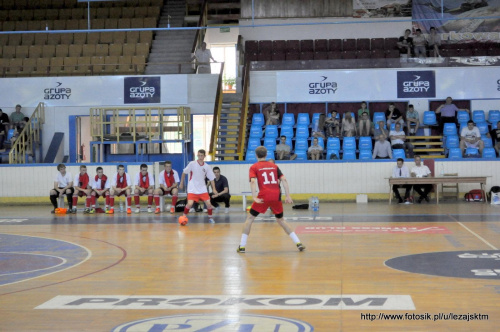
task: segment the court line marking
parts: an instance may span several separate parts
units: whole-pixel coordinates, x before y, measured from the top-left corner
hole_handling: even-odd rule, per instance
[[[45,268],[38,269],[26,271],[17,272],[2,274],[0,274],[0,276],[4,276],[29,273],[35,272],[52,269],[56,268],[68,262],[65,258],[57,256],[41,254],[30,253],[24,252],[0,252],[0,254],[17,254],[26,255],[43,256],[61,259],[63,261],[59,264],[54,266],[52,266]]]
[[[480,240],[490,247],[494,250],[500,250],[491,244],[486,240],[476,233],[472,231],[472,230],[467,227],[462,223],[458,221],[456,221],[457,223]]]

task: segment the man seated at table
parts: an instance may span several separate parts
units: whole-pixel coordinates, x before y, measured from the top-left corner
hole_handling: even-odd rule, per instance
[[[410,198],[410,194],[412,186],[413,185],[407,184],[403,185],[392,185],[392,189],[399,203],[411,204]],[[404,158],[397,158],[397,165],[393,169],[392,178],[408,178],[410,175],[409,171],[406,165],[404,165]],[[402,188],[401,187],[405,188],[405,195],[404,202],[399,192],[398,188]]]
[[[420,156],[416,155],[414,158],[415,162],[415,166],[411,170],[411,177],[415,177],[419,178],[426,177],[431,177],[431,172],[427,166],[422,164]],[[432,189],[433,185],[431,184],[413,184],[413,188],[420,196],[417,202],[420,204],[424,198],[429,203],[429,199],[428,195]]]

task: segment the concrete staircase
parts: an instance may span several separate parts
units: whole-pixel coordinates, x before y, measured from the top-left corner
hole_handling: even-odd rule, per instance
[[[235,94],[231,93],[223,94],[222,108],[219,117],[219,123],[215,157],[216,160],[223,160],[227,161],[232,160],[238,160],[237,149],[238,151],[238,141],[239,129],[241,118],[241,106],[242,94],[237,93]]]
[[[192,47],[196,34],[196,30],[172,30],[170,31],[161,31],[157,32],[152,43],[152,47],[148,62],[145,71],[145,75],[166,74],[189,73],[194,73],[193,67],[185,62],[190,62]],[[158,27],[163,28],[167,28],[170,21],[170,27],[183,27],[186,8],[186,0],[168,0],[163,8]],[[179,67],[177,64],[171,65],[160,64],[166,62],[184,63]]]

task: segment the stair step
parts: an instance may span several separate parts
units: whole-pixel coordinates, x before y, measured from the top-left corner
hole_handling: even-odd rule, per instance
[[[239,135],[223,135],[219,134],[218,137],[221,138],[235,138],[235,139],[239,138]]]
[[[437,139],[441,139],[444,137],[442,136],[406,136],[406,139],[409,140],[422,140]]]
[[[415,146],[420,146],[431,145],[435,145],[442,146],[443,144],[443,142],[439,141],[435,142],[412,142],[411,144]]]
[[[444,148],[417,148],[412,151],[416,152],[444,152]]]
[[[447,157],[444,155],[421,155],[421,158],[424,159],[443,159]]]
[[[216,152],[215,157],[238,157],[239,155],[235,153],[227,154],[217,154]]]

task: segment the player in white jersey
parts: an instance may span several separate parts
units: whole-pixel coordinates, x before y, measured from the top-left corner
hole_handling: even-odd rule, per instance
[[[54,180],[54,184],[53,189],[50,190],[50,199],[54,209],[50,212],[55,214],[55,210],[58,206],[57,199],[65,194],[67,197],[67,201],[69,206],[69,210],[72,210],[72,196],[74,191],[73,186],[73,179],[71,173],[66,172],[66,166],[63,164],[59,164],[57,167],[58,172]]]
[[[206,154],[205,150],[202,149],[197,152],[197,160],[189,163],[183,171],[179,187],[182,191],[184,187],[184,180],[186,173],[189,177],[189,180],[187,189],[188,193],[187,204],[184,209],[184,216],[186,217],[195,200],[197,202],[201,200],[206,204],[210,224],[215,222],[212,217],[212,212],[213,208],[210,202],[210,197],[208,193],[205,178],[209,180],[214,194],[217,194],[214,181],[215,176],[210,166],[206,163],[204,161]]]

